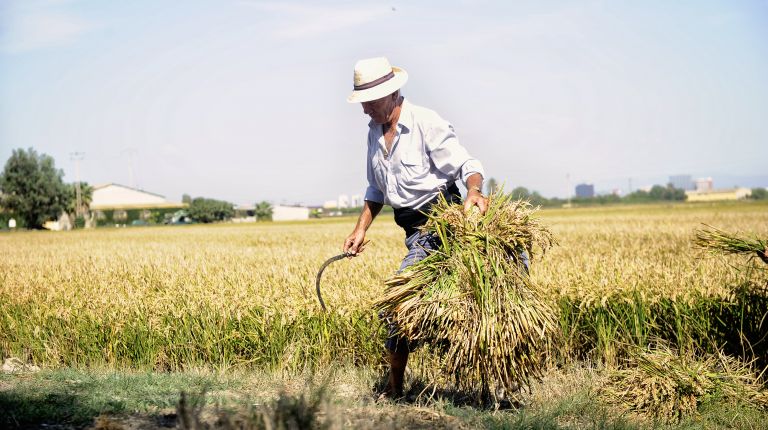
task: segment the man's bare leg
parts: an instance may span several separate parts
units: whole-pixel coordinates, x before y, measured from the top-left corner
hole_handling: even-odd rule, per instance
[[[387,395],[393,398],[398,398],[403,396],[404,376],[409,353],[407,348],[402,348],[397,351],[388,351],[388,361],[390,365],[390,370],[388,378],[388,385],[386,391]]]

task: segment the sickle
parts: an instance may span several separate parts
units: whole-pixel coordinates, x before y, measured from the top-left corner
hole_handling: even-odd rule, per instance
[[[323,311],[327,311],[326,307],[321,295],[320,284],[322,274],[326,267],[332,263],[341,259],[349,257],[353,257],[360,254],[353,254],[348,252],[344,252],[344,253],[334,256],[325,261],[318,272],[316,279],[316,291],[318,299]],[[366,245],[371,241],[366,240],[359,246],[359,252],[361,252]]]
[[[334,256],[325,261],[317,274],[316,281],[316,290],[317,296],[323,311],[327,311],[326,307],[321,295],[320,284],[322,274],[326,267],[332,263],[338,260],[354,255],[346,252],[341,254]]]

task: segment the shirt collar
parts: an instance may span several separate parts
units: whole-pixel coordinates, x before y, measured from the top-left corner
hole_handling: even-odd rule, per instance
[[[411,106],[408,100],[404,98],[401,107],[401,109],[398,120],[398,125],[402,126],[402,128],[409,131],[412,129],[413,119],[411,111]],[[379,131],[381,128],[381,124],[378,124],[371,120],[369,122],[369,128],[373,128],[378,127]]]

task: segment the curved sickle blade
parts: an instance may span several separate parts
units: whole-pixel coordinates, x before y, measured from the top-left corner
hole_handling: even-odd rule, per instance
[[[347,253],[343,253],[330,258],[324,262],[317,274],[316,281],[316,290],[317,296],[323,311],[327,311],[326,306],[323,300],[321,295],[320,284],[322,274],[326,267],[332,263],[339,260],[351,256]]]

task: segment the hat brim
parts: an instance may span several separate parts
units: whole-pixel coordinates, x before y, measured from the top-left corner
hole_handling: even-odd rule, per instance
[[[400,68],[392,66],[394,77],[374,87],[363,90],[354,90],[347,98],[348,103],[359,103],[371,101],[379,99],[393,93],[402,87],[408,81],[408,75],[406,71]]]

